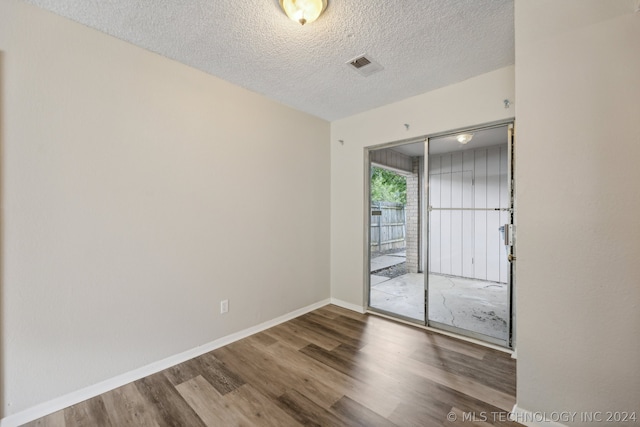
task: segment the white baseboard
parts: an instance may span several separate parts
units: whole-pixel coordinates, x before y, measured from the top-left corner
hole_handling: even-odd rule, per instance
[[[161,371],[206,353],[257,333],[334,302],[330,299],[326,299],[249,328],[175,355],[95,384],[32,407],[1,419],[0,427],[16,427],[81,402],[132,382]]]
[[[361,306],[344,301],[339,299],[334,298],[330,298],[330,303],[337,306],[353,311],[363,314],[366,312],[365,307]]]
[[[555,421],[552,421],[547,418],[548,414],[540,411],[532,412],[519,407],[516,403],[511,411],[510,418],[511,420],[529,427],[567,427],[566,425]],[[559,414],[554,411],[554,415]]]

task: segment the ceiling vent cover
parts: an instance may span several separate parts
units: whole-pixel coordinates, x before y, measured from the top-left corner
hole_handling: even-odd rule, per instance
[[[359,56],[347,62],[346,64],[356,71],[362,75],[366,77],[377,72],[382,70],[385,67],[383,67],[369,56],[359,55]]]
[[[350,62],[351,65],[357,69],[359,69],[364,66],[368,65],[372,62],[364,56],[362,56]]]

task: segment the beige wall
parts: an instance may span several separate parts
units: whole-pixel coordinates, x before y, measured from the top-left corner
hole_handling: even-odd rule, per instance
[[[637,2],[626,0],[550,0],[540,1],[516,0],[516,71],[518,239],[517,309],[518,313],[518,406],[528,411],[635,411],[640,416],[640,257],[640,191],[640,14],[634,13]]]
[[[331,294],[333,298],[361,307],[365,306],[363,269],[364,261],[364,147],[510,118],[515,115],[514,108],[504,109],[503,99],[514,100],[514,67],[507,67],[502,69],[473,78],[466,81],[331,123]],[[408,131],[404,124],[409,124]]]
[[[2,105],[3,270],[2,275],[2,386],[4,415],[13,414],[31,406],[168,357],[329,297],[329,124],[218,79],[15,0],[0,1],[0,33]],[[219,315],[219,301],[230,299],[230,313]]]

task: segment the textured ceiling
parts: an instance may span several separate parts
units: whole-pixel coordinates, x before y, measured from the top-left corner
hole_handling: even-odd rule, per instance
[[[513,0],[412,0],[390,1],[355,0],[330,0],[326,11],[316,22],[302,26],[288,19],[280,9],[277,0],[25,0],[28,2],[154,52],[196,68],[300,110],[331,121],[467,79],[514,63]],[[344,64],[361,54],[367,54],[385,69],[366,78]]]

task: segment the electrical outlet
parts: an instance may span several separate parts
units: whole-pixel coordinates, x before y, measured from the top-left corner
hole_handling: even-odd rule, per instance
[[[229,308],[229,301],[225,299],[220,302],[220,313],[223,314],[228,312]]]

